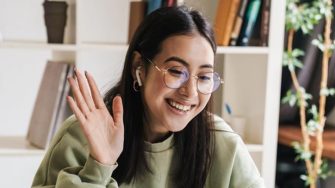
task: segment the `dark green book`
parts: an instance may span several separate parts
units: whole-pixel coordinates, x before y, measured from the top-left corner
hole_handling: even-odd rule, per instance
[[[255,25],[258,17],[260,13],[261,1],[262,0],[251,0],[248,5],[246,11],[243,22],[242,29],[241,29],[237,44],[237,46],[248,46],[249,44],[250,39],[255,29]]]

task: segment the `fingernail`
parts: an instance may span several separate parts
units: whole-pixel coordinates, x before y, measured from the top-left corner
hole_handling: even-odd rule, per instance
[[[75,66],[73,74],[73,78],[77,77],[77,68]]]
[[[86,78],[88,75],[88,74],[86,70],[84,71]]]

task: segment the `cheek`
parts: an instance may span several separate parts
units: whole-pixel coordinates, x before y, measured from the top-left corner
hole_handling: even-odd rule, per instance
[[[199,107],[202,111],[208,103],[210,99],[211,95],[200,95],[199,97],[200,103]]]
[[[154,75],[149,77],[145,80],[144,87],[145,98],[148,104],[148,102],[157,101],[154,99],[160,100],[161,97],[168,92],[169,89],[166,87],[165,86],[164,82],[160,75]]]

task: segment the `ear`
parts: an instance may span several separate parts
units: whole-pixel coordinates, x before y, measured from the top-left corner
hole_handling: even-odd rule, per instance
[[[132,69],[131,71],[133,79],[138,81],[140,86],[142,85],[142,83],[143,77],[145,73],[143,64],[142,60],[141,55],[139,52],[135,51],[133,54],[132,61]]]

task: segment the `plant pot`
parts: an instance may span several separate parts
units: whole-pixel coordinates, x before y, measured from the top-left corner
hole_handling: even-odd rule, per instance
[[[47,37],[48,43],[63,43],[65,26],[66,26],[67,14],[67,8],[68,6],[66,2],[50,1],[46,1],[43,3],[44,11],[44,15],[45,23],[47,30]]]

